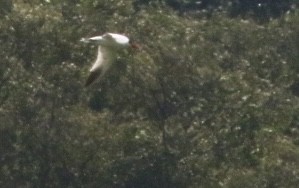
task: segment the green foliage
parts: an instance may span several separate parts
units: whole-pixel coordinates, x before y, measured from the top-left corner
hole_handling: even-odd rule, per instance
[[[296,7],[285,13],[295,2],[289,1],[274,14],[270,11],[279,7],[265,2],[269,15],[263,16],[276,18],[263,23],[255,23],[260,18],[246,19],[251,5],[239,11],[243,18],[231,17],[224,11],[220,11],[219,6],[225,7],[222,1],[202,1],[200,5],[195,1],[180,1],[96,0],[76,1],[36,0],[28,1],[5,1],[0,10],[1,45],[0,52],[2,59],[0,65],[0,141],[0,187],[295,187],[299,184],[298,138],[299,132],[298,105],[299,16]],[[79,43],[81,37],[102,33],[107,31],[126,33],[143,47],[140,51],[127,50],[118,60],[103,80],[89,88],[83,88],[84,80],[87,76],[90,63],[94,58],[95,47]],[[208,11],[209,17],[194,13],[194,4]],[[233,9],[235,3],[243,7],[248,1],[233,1]]]

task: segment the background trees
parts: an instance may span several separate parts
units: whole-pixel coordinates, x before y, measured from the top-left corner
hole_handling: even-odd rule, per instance
[[[114,1],[104,0],[66,1],[18,0],[2,2],[0,10],[1,43],[0,50],[2,59],[0,65],[0,130],[1,134],[0,187],[229,187],[296,187],[298,183],[298,91],[298,13],[296,1],[192,1],[120,0]],[[79,43],[81,37],[102,33],[106,31],[126,33],[142,45],[143,51],[127,51],[128,58],[119,60],[104,80],[90,88],[82,88],[94,55],[95,47]]]

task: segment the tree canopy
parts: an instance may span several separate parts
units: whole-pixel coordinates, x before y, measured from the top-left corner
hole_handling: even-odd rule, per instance
[[[181,0],[2,0],[0,4],[0,51],[1,55],[0,70],[0,153],[0,187],[126,187],[131,188],[154,187],[251,187],[297,187],[299,182],[299,19],[298,1],[294,0],[250,0],[209,1]],[[128,58],[118,58],[104,79],[88,88],[83,87],[89,68],[95,58],[96,46],[79,43],[81,37],[98,35],[108,31],[126,34],[141,45],[142,51],[125,51]]]

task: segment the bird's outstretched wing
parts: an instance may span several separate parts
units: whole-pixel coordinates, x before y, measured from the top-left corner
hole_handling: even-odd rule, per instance
[[[86,81],[85,85],[86,87],[92,84],[95,80],[99,79],[103,78],[102,77],[109,68],[111,64],[111,58],[109,52],[103,47],[99,46],[98,49],[97,57],[95,62],[91,68],[90,70],[90,74]]]

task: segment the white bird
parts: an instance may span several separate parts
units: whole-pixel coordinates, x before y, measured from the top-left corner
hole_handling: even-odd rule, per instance
[[[81,41],[89,43],[90,42],[94,42],[94,43],[99,45],[98,48],[97,57],[95,62],[93,65],[90,70],[90,74],[85,84],[86,87],[92,84],[95,80],[100,79],[103,77],[106,72],[110,67],[116,55],[116,52],[120,49],[129,47],[138,48],[140,47],[136,44],[131,42],[128,37],[120,34],[112,33],[105,33],[105,34],[101,36],[97,36],[89,38],[82,38]]]

